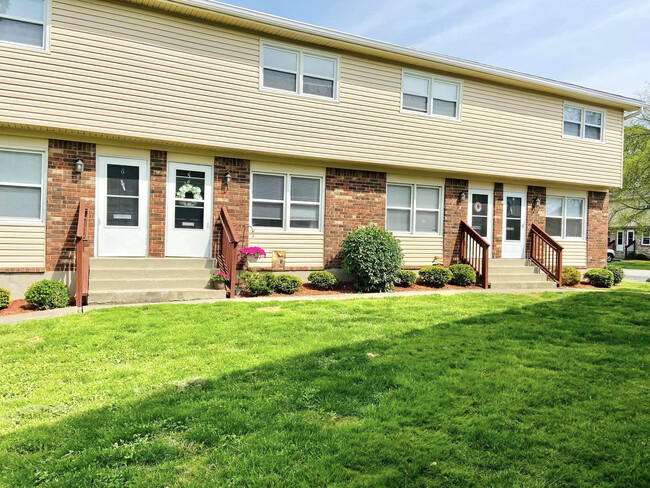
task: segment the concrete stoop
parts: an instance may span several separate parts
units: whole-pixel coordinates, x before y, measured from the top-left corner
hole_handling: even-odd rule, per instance
[[[533,265],[529,260],[521,259],[492,259],[489,263],[489,274],[490,288],[497,290],[541,290],[557,288],[557,284],[549,279],[540,269]]]
[[[88,304],[121,304],[220,299],[226,296],[225,291],[213,289],[209,281],[214,265],[214,259],[194,258],[91,258],[90,263],[90,270]]]

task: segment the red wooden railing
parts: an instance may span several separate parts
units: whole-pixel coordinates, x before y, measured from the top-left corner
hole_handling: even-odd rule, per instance
[[[478,277],[481,281],[483,288],[487,289],[489,285],[488,269],[489,253],[490,244],[481,237],[476,231],[463,221],[460,221],[461,240],[460,261],[471,266],[476,272]]]
[[[627,258],[629,253],[634,252],[636,252],[636,242],[634,239],[627,243],[627,244],[624,249],[625,254],[625,258]],[[630,247],[632,248],[630,251]]]
[[[229,298],[235,298],[236,294],[235,292],[237,276],[238,248],[240,240],[236,232],[231,218],[226,208],[221,206],[220,213],[220,221],[222,226],[221,239],[221,252],[217,259],[220,269],[225,273],[230,274],[230,283],[226,285]]]
[[[78,311],[82,311],[84,297],[88,296],[89,272],[89,254],[87,251],[87,245],[89,232],[90,210],[87,200],[80,199],[79,204],[79,211],[76,235],[75,249],[76,279],[75,303]]]
[[[563,248],[550,236],[536,225],[532,223],[531,228],[531,241],[530,260],[557,283],[562,287],[562,254]]]
[[[608,242],[608,249],[610,249],[615,250],[616,244],[616,238],[615,238]]]

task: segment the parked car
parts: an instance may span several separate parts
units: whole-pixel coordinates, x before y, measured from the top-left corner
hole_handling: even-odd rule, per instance
[[[607,262],[611,262],[614,260],[615,256],[615,251],[611,249],[608,249],[607,252]]]

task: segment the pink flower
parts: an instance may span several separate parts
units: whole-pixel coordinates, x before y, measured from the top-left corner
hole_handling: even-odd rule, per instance
[[[251,256],[255,258],[259,258],[261,257],[266,258],[266,253],[262,248],[258,247],[245,247],[241,249],[240,248],[239,253],[243,256]]]

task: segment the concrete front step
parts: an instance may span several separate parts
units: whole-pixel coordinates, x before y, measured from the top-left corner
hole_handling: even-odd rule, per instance
[[[203,278],[208,279],[213,270],[208,268],[192,268],[170,267],[146,268],[129,267],[125,268],[91,268],[91,280],[114,279],[127,279],[131,278],[150,279],[170,279],[195,278]]]
[[[176,268],[185,269],[212,269],[215,264],[215,260],[211,258],[173,258],[169,257],[161,258],[100,258],[90,258],[90,266],[91,270],[108,269],[121,269],[125,268],[136,269]]]
[[[527,272],[523,272],[512,274],[499,274],[490,272],[489,276],[490,282],[494,283],[497,282],[505,282],[528,281],[543,282],[547,281],[547,276],[541,273]]]
[[[501,275],[505,276],[512,275],[522,275],[520,274],[533,275],[540,274],[541,270],[535,266],[527,266],[505,267],[494,267],[490,266],[489,271],[490,275]]]
[[[202,277],[197,277],[171,278],[167,277],[161,278],[121,278],[97,279],[93,277],[89,282],[89,293],[109,291],[118,291],[126,289],[131,290],[154,291],[158,291],[177,288],[184,289],[214,289],[209,282],[209,273]]]
[[[206,300],[214,300],[226,298],[226,292],[223,290],[205,289],[170,289],[166,290],[148,290],[150,291],[134,290],[106,291],[89,293],[88,300],[88,304],[121,304],[144,303],[151,303],[177,301]]]
[[[530,266],[530,261],[526,259],[489,259],[489,265],[490,269],[495,268],[508,268],[506,269],[526,267]]]
[[[495,282],[491,281],[490,288],[497,290],[507,290],[530,289],[552,289],[557,288],[557,283],[550,281],[503,281]]]

